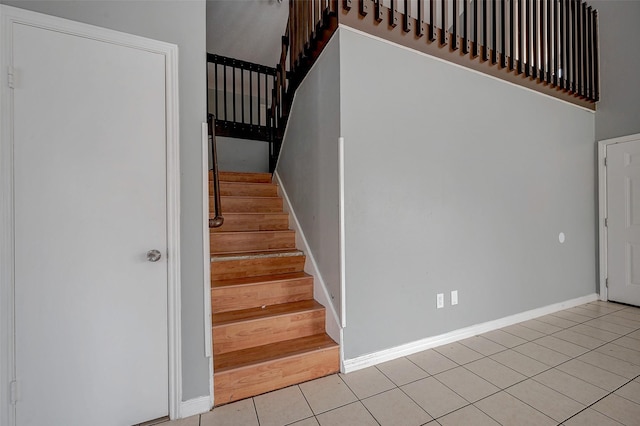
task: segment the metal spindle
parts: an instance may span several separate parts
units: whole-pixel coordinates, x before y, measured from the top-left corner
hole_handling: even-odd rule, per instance
[[[510,17],[509,21],[510,25],[509,34],[509,52],[510,50],[509,71],[513,71],[516,67],[515,50],[515,44],[514,37],[516,29],[515,10],[515,0],[509,0],[509,5]]]
[[[539,35],[537,30],[538,4],[538,0],[534,0],[532,5],[533,9],[532,16],[532,51],[533,55],[532,64],[532,75],[533,79],[537,79],[538,73],[538,47]]]
[[[478,6],[479,0],[473,0],[473,13],[472,19],[474,24],[473,29],[471,58],[476,58],[479,53],[479,42],[478,35],[479,37],[478,26]]]
[[[417,12],[416,31],[416,35],[421,38],[424,34],[423,24],[424,20],[425,4],[425,0],[418,0],[417,7]]]
[[[531,73],[531,13],[530,0],[525,0],[525,16],[526,24],[525,22],[526,30],[525,28],[526,38],[526,44],[525,49],[526,53],[522,56],[526,59],[525,66],[525,76],[529,77]]]
[[[218,83],[218,63],[214,61],[214,70],[215,82],[214,86],[215,90],[215,118],[219,117],[218,106],[218,88],[219,90]]]
[[[517,75],[522,74],[524,62],[523,57],[523,45],[524,33],[522,29],[523,28],[522,23],[523,25],[522,18],[522,2],[525,0],[517,0],[518,29],[518,50]]]
[[[441,5],[441,28],[439,45],[443,46],[446,44],[447,38],[447,27],[448,21],[447,17],[448,13],[448,0],[442,0]]]
[[[482,37],[483,43],[481,59],[483,61],[488,61],[488,23],[487,2],[482,0]]]
[[[237,72],[236,64],[235,60],[232,60],[231,64],[232,68],[232,97],[233,115],[233,123],[237,122],[236,117],[236,70]]]
[[[594,94],[594,101],[599,101],[599,56],[598,41],[599,37],[598,32],[598,14],[596,10],[594,10],[593,15],[593,41],[592,45],[594,50],[594,54],[593,58],[594,64],[594,76],[593,80]]]
[[[507,57],[506,44],[506,0],[503,0],[499,2],[501,6],[500,11],[500,44],[501,48],[500,49],[500,67],[504,69],[507,65],[506,55]]]
[[[452,27],[451,25],[452,30],[450,35],[449,42],[451,50],[454,51],[458,49],[457,35],[458,37],[457,29],[459,17],[458,14],[458,0],[452,0]]]
[[[249,66],[249,87],[250,91],[249,102],[250,103],[249,108],[249,121],[250,125],[254,125],[253,118],[253,85],[252,70],[253,66]]]
[[[590,100],[594,100],[593,87],[593,36],[592,38],[593,30],[593,13],[592,8],[590,5],[587,9],[587,36],[588,46],[587,50],[588,74],[587,82],[588,80],[587,96]]]
[[[469,53],[468,42],[469,44],[468,35],[469,30],[468,27],[469,20],[468,5],[468,0],[463,0],[463,18],[462,35],[462,39],[461,43],[462,51],[465,55]]]

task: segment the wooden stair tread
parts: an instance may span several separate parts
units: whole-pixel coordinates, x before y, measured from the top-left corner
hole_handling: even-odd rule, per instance
[[[304,312],[320,310],[325,310],[324,306],[313,299],[275,305],[239,310],[213,314],[212,317],[212,323],[214,328],[236,323],[257,320],[284,315],[294,314]]]
[[[310,275],[304,272],[294,272],[292,273],[267,275],[223,280],[213,280],[211,286],[213,288],[221,288],[235,286],[242,286],[258,284],[269,282],[279,282],[311,277]]]
[[[252,173],[242,172],[220,171],[218,175],[220,181],[229,182],[258,182],[269,183],[272,181],[272,177],[271,173]],[[209,171],[209,179],[211,180],[213,176],[212,171]]]
[[[231,370],[245,368],[295,356],[315,351],[337,348],[338,344],[331,339],[327,334],[318,334],[294,339],[240,350],[217,355],[214,359],[214,369],[216,374]]]
[[[302,251],[295,249],[289,249],[287,250],[280,250],[266,251],[250,252],[227,254],[226,253],[220,254],[215,254],[211,256],[211,262],[218,262],[238,260],[244,260],[264,258],[283,257],[290,257],[305,256]]]

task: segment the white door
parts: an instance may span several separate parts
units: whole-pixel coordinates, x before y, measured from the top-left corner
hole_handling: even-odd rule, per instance
[[[29,25],[13,24],[12,54],[15,82],[13,93],[15,252],[15,371],[19,391],[16,414],[17,425],[129,425],[168,415],[167,260],[165,57],[157,53]],[[147,251],[156,249],[163,255],[156,263],[147,260]]]
[[[608,300],[640,306],[640,140],[607,145],[607,200],[608,222],[607,253],[608,291]]]

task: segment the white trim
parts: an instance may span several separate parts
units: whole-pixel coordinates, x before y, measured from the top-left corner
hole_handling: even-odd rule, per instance
[[[0,161],[2,165],[0,173],[1,211],[4,219],[0,226],[0,233],[4,236],[0,245],[0,265],[13,265],[13,181],[12,146],[13,98],[12,91],[8,90],[5,70],[12,64],[11,51],[12,43],[11,28],[14,23],[23,24],[163,55],[165,56],[166,89],[167,223],[167,263],[168,285],[167,303],[168,345],[168,374],[169,380],[168,411],[171,419],[178,418],[182,394],[181,342],[180,224],[179,115],[178,78],[178,49],[176,45],[29,11],[0,4],[0,23],[3,34],[2,55],[0,59],[2,101],[0,119]],[[1,357],[3,361],[0,370],[0,412],[8,414],[0,418],[0,424],[11,425],[15,423],[15,411],[8,405],[7,384],[15,376],[13,307],[14,287],[13,268],[2,267],[0,274],[0,307],[4,316],[0,316]]]
[[[208,357],[209,373],[209,410],[213,405],[214,399],[213,376],[212,337],[211,287],[210,262],[210,242],[209,219],[209,159],[208,122],[202,123],[201,133],[202,135],[202,166],[203,220],[202,227],[203,237],[203,271],[204,327],[205,357]]]
[[[346,255],[345,232],[345,188],[344,145],[344,137],[339,137],[338,141],[339,157],[338,165],[339,179],[339,219],[340,227],[339,231],[340,257],[340,300],[341,304],[340,309],[341,325],[342,329],[346,328]]]
[[[181,418],[184,418],[204,413],[210,411],[211,408],[210,403],[210,397],[207,395],[203,396],[186,401],[181,402],[180,409],[181,414]]]
[[[340,321],[338,315],[332,302],[324,280],[320,272],[312,252],[304,234],[303,230],[298,220],[289,198],[278,173],[275,171],[273,175],[278,185],[279,190],[284,202],[284,210],[289,214],[292,221],[291,225],[296,234],[296,246],[305,253],[307,261],[304,268],[305,272],[314,277],[314,298],[326,308],[327,312],[325,319],[325,328],[328,335],[335,341],[340,341],[341,335]]]
[[[590,109],[549,95],[498,77],[470,68],[464,66],[430,54],[420,51],[368,33],[358,29],[353,28],[344,24],[339,24],[339,29],[345,30],[382,42],[419,55],[428,57],[437,61],[459,68],[463,69],[476,74],[514,86],[519,88],[566,104],[595,114],[595,110]]]
[[[607,188],[606,169],[605,162],[607,154],[607,149],[609,145],[640,140],[640,133],[631,135],[604,140],[598,142],[598,191],[599,217],[598,221],[599,233],[599,286],[600,300],[604,301],[608,301],[608,292],[605,284],[608,276],[607,249],[608,230],[605,226],[605,220],[608,216],[607,207]]]
[[[355,371],[404,356],[410,355],[421,351],[467,338],[538,317],[598,300],[598,295],[594,293],[585,296],[527,311],[491,321],[456,330],[440,335],[427,338],[421,340],[350,359],[344,361],[343,372],[347,373]]]

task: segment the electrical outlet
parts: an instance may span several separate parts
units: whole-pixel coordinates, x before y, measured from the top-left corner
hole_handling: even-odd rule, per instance
[[[438,295],[437,293],[437,308],[439,309],[444,307],[444,295],[443,293],[439,293]]]
[[[457,305],[458,303],[458,291],[456,290],[452,291],[451,292],[451,305]]]

